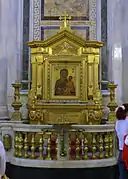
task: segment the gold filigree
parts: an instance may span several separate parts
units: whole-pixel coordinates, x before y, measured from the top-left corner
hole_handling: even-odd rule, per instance
[[[70,123],[68,124],[72,123],[70,124],[74,123],[78,123],[78,122],[80,119],[81,114],[79,113],[74,113],[76,112],[72,113],[68,112],[70,113],[65,113],[61,114],[59,113],[55,113],[51,112],[53,113],[49,113],[49,120],[51,124],[51,120],[53,124],[66,124]]]
[[[65,41],[63,42],[62,42],[56,46],[53,46],[53,54],[56,55],[66,55],[64,54],[70,55],[74,55],[72,54],[77,55],[77,49],[73,47],[75,46],[69,45],[71,44]]]
[[[28,95],[28,102],[27,103],[28,107],[32,107],[35,103],[36,99],[36,90],[32,88],[29,92]]]
[[[12,145],[12,139],[11,135],[7,134],[6,133],[3,137],[3,141],[5,150],[7,150],[7,151],[11,149]]]
[[[22,117],[22,115],[20,111],[20,109],[22,106],[21,102],[20,101],[20,93],[21,83],[20,83],[16,80],[17,81],[13,84],[12,85],[14,88],[14,100],[12,104],[13,109],[14,107],[14,112],[12,113],[11,120],[17,120],[18,121],[19,120],[20,121]]]
[[[118,106],[115,99],[115,90],[117,87],[116,83],[115,85],[114,82],[110,82],[108,85],[108,87],[110,90],[110,101],[107,106],[108,106],[108,107],[110,110],[108,117],[108,122],[111,123],[115,123],[116,121],[116,117],[115,110],[117,107]]]

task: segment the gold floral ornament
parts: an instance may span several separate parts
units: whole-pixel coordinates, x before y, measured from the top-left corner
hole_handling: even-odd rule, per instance
[[[68,23],[69,20],[71,20],[71,16],[69,16],[66,12],[61,16],[60,16],[59,20],[61,20],[63,22],[60,28],[61,30],[66,28],[67,29],[71,30],[69,29],[71,29]]]

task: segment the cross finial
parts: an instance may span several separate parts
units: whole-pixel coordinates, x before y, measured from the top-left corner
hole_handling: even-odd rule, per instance
[[[61,28],[65,28],[69,27],[68,22],[71,18],[71,16],[70,16],[65,12],[61,17],[60,15],[59,21],[60,19],[63,23],[61,27]]]

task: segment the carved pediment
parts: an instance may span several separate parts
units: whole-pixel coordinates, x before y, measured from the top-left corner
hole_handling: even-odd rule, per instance
[[[70,30],[70,32],[68,29],[64,29],[60,31],[56,34],[50,38],[46,40],[42,41],[33,41],[28,43],[28,45],[32,48],[41,47],[46,48],[44,47],[49,47],[53,46],[58,43],[60,43],[65,40],[66,41],[68,41],[73,44],[80,47],[92,47],[96,48],[95,47],[99,48],[103,46],[103,43],[102,42],[94,41],[86,41],[82,38],[76,35]]]
[[[77,55],[77,53],[78,49],[77,51],[78,48],[73,45],[72,45],[69,43],[65,41],[64,41],[60,43],[59,43],[52,47],[52,51],[53,55]]]

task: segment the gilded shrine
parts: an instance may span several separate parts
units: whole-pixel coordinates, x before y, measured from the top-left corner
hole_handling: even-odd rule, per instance
[[[30,123],[47,124],[59,124],[63,123],[80,124],[100,124],[102,117],[102,113],[103,107],[101,102],[102,98],[100,89],[99,88],[99,79],[98,81],[99,72],[98,67],[100,59],[100,49],[103,45],[103,43],[95,41],[86,41],[80,37],[75,35],[71,29],[68,20],[72,18],[67,15],[65,15],[59,18],[62,20],[62,24],[57,34],[46,40],[42,41],[34,41],[27,43],[31,49],[32,78],[32,84],[31,89],[29,93],[28,100],[28,105],[29,117]]]
[[[1,135],[8,158],[9,162],[13,165],[34,168],[91,168],[111,166],[116,165],[117,161],[117,148],[115,132],[115,110],[117,106],[115,99],[115,89],[118,86],[111,81],[108,86],[110,93],[110,100],[108,104],[109,111],[108,118],[104,126],[103,121],[103,111],[102,96],[99,84],[99,79],[100,49],[103,45],[103,43],[95,41],[86,41],[79,36],[75,35],[68,22],[72,18],[65,14],[59,18],[62,22],[61,26],[57,34],[46,40],[42,41],[33,41],[28,43],[31,53],[31,58],[32,80],[31,88],[28,94],[27,106],[28,112],[28,117],[26,121],[23,120],[20,109],[22,105],[20,98],[20,92],[21,84],[17,81],[12,86],[14,89],[14,100],[12,104],[14,110],[12,113],[11,119],[8,123],[4,122],[0,123],[1,129]]]

